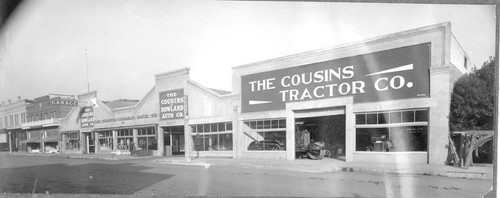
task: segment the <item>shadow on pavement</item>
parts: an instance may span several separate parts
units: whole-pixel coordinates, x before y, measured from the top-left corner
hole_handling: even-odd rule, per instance
[[[55,193],[60,194],[131,194],[164,180],[171,178],[174,175],[168,174],[164,174],[140,172],[150,167],[132,165],[131,163],[115,164],[93,163],[80,165],[70,165],[57,163],[57,164],[30,166],[19,168],[4,168],[0,169],[0,193],[25,193],[46,194],[47,190],[51,194]]]

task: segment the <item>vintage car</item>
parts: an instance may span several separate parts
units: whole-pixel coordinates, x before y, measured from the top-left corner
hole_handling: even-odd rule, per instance
[[[45,153],[59,153],[59,151],[55,148],[48,146],[46,146],[45,149]]]
[[[33,153],[41,153],[41,149],[37,149],[39,148],[35,149],[31,149],[30,152]]]
[[[285,144],[276,140],[264,140],[262,141],[254,141],[250,143],[247,149],[248,150],[284,150],[285,148]]]

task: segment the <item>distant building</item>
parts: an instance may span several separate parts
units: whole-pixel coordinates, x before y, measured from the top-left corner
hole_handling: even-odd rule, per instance
[[[18,151],[27,149],[24,145],[20,142],[26,139],[26,131],[22,129],[22,124],[27,123],[26,114],[26,106],[30,105],[33,101],[19,98],[18,96],[17,101],[13,102],[8,99],[8,103],[2,102],[0,109],[0,151]],[[11,147],[9,150],[9,142]]]
[[[26,151],[29,152],[54,153],[58,153],[61,142],[61,137],[59,128],[61,120],[66,118],[66,117],[70,111],[78,106],[78,102],[73,95],[62,95],[51,94],[36,98],[31,103],[26,106],[26,115],[27,122],[22,124],[22,129],[26,130],[26,138],[28,138],[20,143],[26,144]]]

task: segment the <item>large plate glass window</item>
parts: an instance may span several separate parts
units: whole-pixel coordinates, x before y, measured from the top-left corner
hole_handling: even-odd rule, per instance
[[[394,152],[424,152],[428,150],[427,144],[428,136],[428,109],[417,109],[415,110],[405,110],[385,112],[377,112],[359,113],[355,114],[356,142],[356,151]]]
[[[146,128],[141,128],[137,129],[138,131],[138,144],[139,150],[157,150],[157,145],[156,132],[155,127],[150,127]]]
[[[80,149],[79,133],[77,132],[73,132],[75,133],[68,133],[62,134],[65,136],[65,140],[64,145],[65,143],[65,150],[68,151],[79,151]]]
[[[122,130],[118,130],[117,147],[118,150],[129,150],[132,148],[133,144],[133,130],[131,129],[120,129]]]
[[[286,150],[286,119],[265,119],[263,120],[254,120],[244,121],[243,131],[244,135],[244,142],[246,146],[247,151],[253,151],[264,150],[273,151]]]
[[[95,132],[97,133],[98,144],[98,150],[113,150],[113,140],[112,131],[103,131],[99,132]]]
[[[190,126],[192,131],[191,131],[193,143],[193,147],[194,151],[229,151],[233,150],[232,122],[221,122],[219,123],[199,124]]]

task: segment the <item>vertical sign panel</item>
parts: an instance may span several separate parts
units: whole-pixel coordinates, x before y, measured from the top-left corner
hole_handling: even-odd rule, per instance
[[[91,107],[82,107],[80,113],[80,118],[81,128],[90,128],[94,127],[94,114],[93,107],[89,106]]]
[[[169,120],[180,119],[184,118],[184,90],[182,89],[175,89],[177,90],[172,90],[161,92],[159,93],[160,103],[160,120]]]

